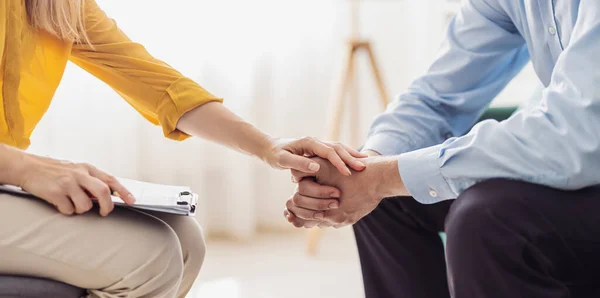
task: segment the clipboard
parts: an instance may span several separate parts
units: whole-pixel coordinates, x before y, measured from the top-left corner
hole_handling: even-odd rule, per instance
[[[128,205],[122,201],[120,197],[116,194],[110,195],[115,206],[147,211],[161,212],[185,216],[195,216],[198,199],[198,195],[192,192],[189,187],[165,185],[151,183],[121,178],[116,178],[134,195],[136,202],[132,205]],[[6,193],[23,196],[32,197],[36,197],[16,186],[0,184],[0,193]]]
[[[134,209],[149,211],[161,212],[179,215],[188,216],[195,216],[198,198],[197,194],[192,193],[188,191],[183,191],[178,194],[178,198],[175,204],[154,204],[141,202],[136,200],[136,203],[133,205],[128,205],[121,201],[118,196],[112,196],[115,206],[119,206]]]

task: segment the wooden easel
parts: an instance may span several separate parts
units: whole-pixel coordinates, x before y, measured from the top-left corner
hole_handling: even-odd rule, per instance
[[[348,107],[350,115],[350,146],[358,146],[358,125],[359,121],[358,112],[358,88],[356,80],[355,61],[359,52],[363,51],[367,53],[373,73],[380,97],[381,104],[385,107],[389,102],[389,98],[370,42],[360,38],[359,29],[359,0],[350,0],[351,4],[351,24],[352,28],[350,40],[348,42],[348,54],[342,81],[339,93],[332,103],[332,114],[328,124],[328,130],[326,140],[339,140],[344,108]],[[308,231],[307,244],[307,250],[308,254],[312,255],[316,254],[318,243],[322,236],[323,230],[317,228],[313,228]],[[344,100],[349,96],[349,100],[344,105]]]

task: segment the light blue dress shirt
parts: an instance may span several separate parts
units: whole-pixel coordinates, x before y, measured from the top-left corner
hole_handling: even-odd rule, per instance
[[[515,179],[562,189],[573,190],[600,183],[600,0],[470,0],[462,8],[450,25],[439,56],[425,75],[417,80],[374,121],[364,148],[374,150],[384,155],[399,154],[398,167],[404,183],[412,196],[421,203],[432,203],[455,198],[463,191],[478,182],[492,178]],[[494,98],[530,59],[540,80],[545,87],[540,104],[535,108],[518,112],[506,121],[499,122],[490,120],[479,123],[465,135]]]

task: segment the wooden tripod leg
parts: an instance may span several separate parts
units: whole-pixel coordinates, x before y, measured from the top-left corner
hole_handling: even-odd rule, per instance
[[[332,141],[338,140],[340,136],[340,129],[342,120],[342,116],[344,108],[344,99],[352,81],[354,74],[354,58],[356,50],[353,44],[350,44],[345,69],[343,75],[343,80],[340,87],[339,92],[332,106],[332,115],[329,121],[328,126],[328,131],[326,137],[327,140]]]
[[[343,80],[338,94],[333,105],[332,116],[328,124],[327,140],[338,140],[340,136],[340,128],[342,119],[342,115],[344,107],[343,103],[347,92],[351,88],[354,75],[354,59],[356,51],[355,45],[352,42],[349,46],[349,52],[347,57],[346,66],[343,76]],[[307,239],[307,253],[310,255],[315,255],[319,241],[324,231],[319,228],[313,228],[308,230]]]
[[[312,256],[316,255],[317,249],[318,244],[321,238],[324,231],[317,227],[316,227],[309,229],[307,232],[307,254]]]
[[[351,82],[348,91],[348,100],[346,103],[346,107],[349,111],[348,110],[349,117],[348,121],[349,139],[349,146],[354,147],[359,146],[359,93],[359,84],[357,80],[357,73],[354,67],[353,70],[350,74],[349,81]],[[355,53],[359,52],[357,48],[355,48]]]
[[[380,94],[381,101],[384,107],[387,107],[390,101],[388,96],[387,91],[383,82],[382,76],[375,58],[372,48],[370,44],[367,44],[366,47],[367,52],[368,52],[370,63],[372,67],[378,89],[378,90]]]

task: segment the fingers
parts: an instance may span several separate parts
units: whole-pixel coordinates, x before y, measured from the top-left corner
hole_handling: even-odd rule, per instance
[[[110,193],[110,189],[108,185],[102,181],[97,178],[90,176],[83,176],[80,182],[83,187],[97,200],[100,207],[100,216],[107,216],[114,208],[114,204],[111,198]]]
[[[76,212],[79,213],[79,211],[85,208],[85,198],[78,197],[76,198],[70,198],[70,192],[76,193],[75,190],[79,188],[78,184],[75,178],[71,176],[65,175],[56,180],[58,186],[54,189],[52,189],[48,195],[52,198],[51,203],[54,204],[61,213],[67,215],[71,215]]]
[[[351,175],[351,171],[346,165],[346,164],[338,154],[337,150],[330,146],[311,138],[307,138],[309,139],[304,139],[305,146],[310,147],[312,152],[317,156],[326,159],[343,175],[347,176]]]
[[[347,176],[351,175],[350,167],[356,171],[362,171],[367,166],[357,158],[369,157],[367,155],[340,143],[325,143],[311,137],[308,137],[289,143],[286,149],[290,154],[282,155],[279,159],[280,167],[285,168],[294,169],[305,173],[312,174],[318,172],[320,166],[304,156],[317,156],[326,159],[343,175]]]
[[[313,210],[300,207],[294,203],[296,196],[286,202],[286,207],[284,211],[284,217],[296,227],[312,227],[316,226],[308,221],[316,221],[320,227],[332,226],[337,228],[348,225],[348,215],[341,210],[334,209],[324,210]],[[328,222],[328,225],[321,224],[321,222]]]
[[[344,148],[340,146],[335,146],[334,149],[339,157],[341,158],[344,163],[345,164],[349,165],[352,169],[359,171],[363,170],[366,166],[348,153]]]
[[[298,193],[296,193],[291,200],[294,205],[305,209],[317,211],[324,211],[333,209],[337,209],[339,206],[339,202],[334,199],[321,199],[304,196]]]
[[[297,228],[303,227],[305,221],[295,216],[295,214],[286,208],[284,211],[284,215],[288,221],[289,222]]]
[[[51,199],[51,200],[47,201],[49,202],[55,206],[59,212],[65,215],[71,215],[75,212],[75,208],[72,201],[66,196],[64,194],[62,190],[63,189],[57,188],[56,191],[52,191],[48,194]]]
[[[293,200],[288,200],[286,203],[286,208],[295,215],[295,216],[305,220],[323,220],[325,216],[325,211],[318,211],[306,209],[297,206],[291,201]]]
[[[135,199],[133,195],[113,176],[106,173],[92,166],[88,166],[89,173],[103,182],[108,185],[110,189],[118,193],[118,196],[127,204],[131,205],[135,203]]]
[[[68,195],[71,200],[77,214],[82,214],[88,212],[93,206],[92,201],[82,188],[80,187],[78,183],[71,186],[68,191]]]
[[[322,185],[318,183],[311,179],[302,179],[297,186],[297,193],[298,193],[304,196],[309,197],[320,199],[327,199],[332,198],[336,199],[341,197],[341,191],[333,186]]]
[[[312,228],[318,226],[321,222],[322,221],[316,220],[304,220],[300,218],[295,216],[293,213],[286,209],[284,209],[284,217],[293,225],[298,228],[302,227],[307,228]]]
[[[327,221],[323,221],[318,224],[319,229],[320,228],[325,228],[332,227],[334,224],[330,222]]]
[[[314,177],[314,174],[307,173],[293,169],[290,171],[292,175],[292,181],[295,183],[297,183],[304,179],[302,178],[310,177]]]
[[[338,155],[343,161],[346,164],[356,171],[361,171],[365,169],[366,165],[362,162],[357,159],[357,157],[363,158],[368,156],[353,149],[346,145],[338,143],[328,143],[328,145],[334,149]]]
[[[55,206],[58,210],[61,213],[65,215],[71,215],[75,212],[75,208],[71,200],[69,200],[66,196],[59,199],[55,199]]]
[[[286,202],[286,208],[284,211],[284,217],[296,227],[300,227],[311,228],[320,225],[323,220],[327,218],[326,210],[336,210],[339,206],[339,202],[336,198],[340,198],[340,191],[334,187],[321,185],[310,179],[303,179],[298,186],[297,191],[291,199]]]
[[[320,165],[309,158],[300,155],[296,155],[292,153],[286,151],[281,157],[279,163],[282,168],[295,170],[300,172],[306,174],[314,175],[314,173],[318,172],[320,168]]]
[[[360,158],[365,158],[369,157],[369,155],[365,153],[359,151],[347,145],[340,143],[340,145],[346,149],[353,157]]]
[[[304,222],[303,227],[308,229],[313,228],[317,226],[321,223],[321,221],[309,220]]]

